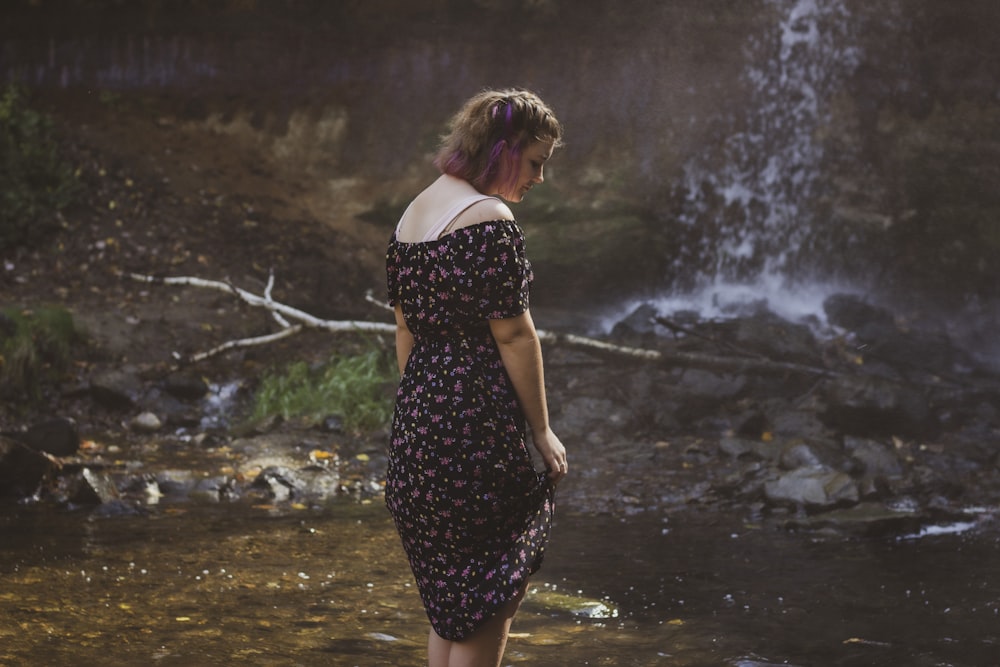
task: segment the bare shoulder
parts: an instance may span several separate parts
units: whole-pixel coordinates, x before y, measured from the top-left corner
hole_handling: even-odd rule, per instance
[[[506,203],[496,198],[491,198],[479,201],[465,209],[456,219],[450,229],[457,229],[485,222],[500,220],[515,220],[512,211]]]

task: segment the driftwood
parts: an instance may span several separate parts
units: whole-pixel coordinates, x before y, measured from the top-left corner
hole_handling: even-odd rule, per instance
[[[155,284],[192,286],[226,292],[232,294],[251,306],[263,308],[271,312],[276,321],[282,329],[272,334],[229,341],[206,351],[184,357],[175,351],[174,356],[178,362],[189,363],[196,363],[230,350],[264,344],[292,336],[308,328],[339,332],[393,333],[396,325],[382,323],[350,320],[344,321],[323,320],[303,311],[273,300],[271,296],[274,281],[273,274],[269,278],[268,283],[262,295],[258,295],[233,285],[232,283],[185,276],[175,277],[158,277],[132,273],[128,277],[141,282]],[[289,320],[297,322],[292,324]]]
[[[131,273],[129,277],[136,281],[152,284],[191,286],[230,293],[249,305],[270,311],[281,329],[271,334],[228,341],[209,350],[186,357],[174,352],[175,360],[184,363],[196,363],[229,350],[265,344],[295,335],[306,329],[317,329],[333,332],[361,332],[391,334],[395,332],[395,324],[355,320],[325,320],[274,300],[271,296],[275,278],[270,275],[263,294],[258,295],[226,282],[186,276],[172,277],[160,277]],[[752,372],[774,374],[791,373],[822,376],[833,374],[827,369],[757,358],[739,357],[720,357],[696,353],[647,349],[619,345],[579,335],[538,330],[539,339],[545,344],[563,344],[581,348],[600,355],[631,358],[660,364],[702,368],[735,373]],[[390,311],[390,306],[368,294],[366,300]]]

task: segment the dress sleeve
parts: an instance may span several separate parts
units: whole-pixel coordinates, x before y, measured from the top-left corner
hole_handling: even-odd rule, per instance
[[[485,230],[476,260],[477,285],[474,291],[477,301],[477,315],[484,319],[501,319],[520,315],[528,309],[530,285],[533,279],[533,274],[525,253],[523,234],[514,222],[505,221],[489,225]]]

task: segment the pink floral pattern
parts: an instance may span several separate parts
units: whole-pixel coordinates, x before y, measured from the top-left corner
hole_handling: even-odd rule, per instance
[[[532,271],[524,253],[524,237],[514,221],[495,221],[462,228],[433,242],[418,243],[389,242],[386,261],[389,302],[400,304],[415,341],[398,390],[388,453],[386,502],[398,530],[430,622],[441,638],[462,640],[491,617],[505,603],[515,597],[528,576],[540,568],[554,510],[553,487],[544,473],[535,470],[526,444],[524,418],[490,330],[488,320],[515,316],[527,310]]]

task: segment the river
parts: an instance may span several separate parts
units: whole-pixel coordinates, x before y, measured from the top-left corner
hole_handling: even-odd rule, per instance
[[[641,513],[628,518],[576,513],[568,506],[560,512],[548,556],[516,621],[505,664],[650,666],[885,665],[995,666],[1000,650],[1000,535],[995,521],[973,527],[958,525],[929,534],[880,538],[847,538],[836,534],[788,532],[715,512]],[[401,666],[422,664],[427,625],[392,523],[379,498],[369,502],[337,501],[315,508],[186,503],[156,508],[144,516],[111,516],[25,505],[0,516],[0,665],[203,666],[226,664]]]

